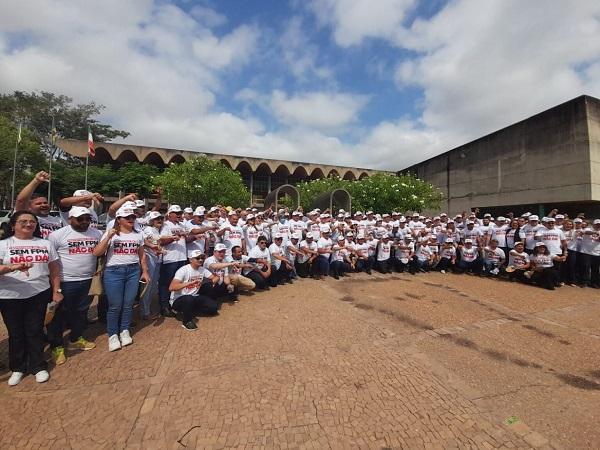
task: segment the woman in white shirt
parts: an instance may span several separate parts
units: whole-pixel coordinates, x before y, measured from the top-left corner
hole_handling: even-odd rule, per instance
[[[154,320],[159,316],[151,316],[151,300],[158,291],[158,283],[162,261],[163,249],[160,242],[161,232],[164,216],[157,211],[153,211],[149,213],[147,220],[147,226],[143,229],[142,233],[144,240],[144,248],[146,256],[146,261],[149,277],[148,285],[141,299],[141,302],[143,311],[142,316],[143,320]]]
[[[554,268],[554,261],[563,262],[567,257],[556,255],[552,255],[544,242],[536,242],[533,254],[531,257],[531,267],[533,271],[531,278],[532,281],[539,285],[539,286],[549,290],[553,290],[560,285],[560,279],[558,271]]]
[[[144,239],[142,234],[134,230],[136,216],[133,209],[121,207],[117,212],[114,227],[106,231],[98,246],[94,250],[94,256],[101,256],[106,254],[106,264],[103,277],[103,282],[108,301],[107,324],[107,333],[109,337],[109,351],[114,351],[133,343],[129,330],[132,314],[133,304],[138,291],[140,282],[148,283],[149,279],[144,248]]]
[[[47,364],[44,357],[44,343],[43,325],[47,306],[50,301],[58,303],[64,299],[60,287],[60,263],[54,246],[48,241],[40,238],[38,218],[29,211],[17,211],[10,219],[8,237],[0,242],[0,310],[9,335],[9,367],[12,372],[7,384],[14,386],[21,381],[28,369],[35,375],[36,381],[40,383],[48,380]]]

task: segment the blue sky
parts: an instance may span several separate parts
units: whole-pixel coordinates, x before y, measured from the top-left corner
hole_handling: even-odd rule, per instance
[[[68,0],[0,0],[0,91],[43,90],[69,95],[79,102],[95,101],[106,106],[103,119],[132,133],[126,142],[143,145],[397,170],[481,136],[581,94],[600,96],[600,2],[580,0],[575,8],[563,1],[471,0],[284,0],[274,1],[210,0],[115,0],[76,2]]]

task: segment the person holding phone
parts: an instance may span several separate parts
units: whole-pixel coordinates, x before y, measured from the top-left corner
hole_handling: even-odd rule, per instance
[[[139,281],[147,283],[149,279],[144,248],[144,238],[143,234],[134,230],[136,217],[134,208],[122,207],[117,211],[114,227],[107,230],[99,243],[94,250],[93,255],[98,256],[106,255],[106,264],[104,272],[103,281],[108,303],[107,322],[107,333],[109,337],[109,351],[114,351],[133,343],[129,330],[132,316],[133,304],[139,288]]]

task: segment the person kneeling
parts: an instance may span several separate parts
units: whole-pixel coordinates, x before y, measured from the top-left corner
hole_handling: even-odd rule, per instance
[[[169,291],[171,292],[170,301],[171,308],[182,313],[182,326],[187,330],[192,331],[198,328],[194,320],[195,313],[200,313],[210,315],[215,315],[218,313],[219,303],[209,297],[198,294],[204,278],[209,279],[213,284],[219,282],[219,277],[213,274],[207,269],[203,267],[205,256],[200,250],[194,250],[189,253],[189,263],[177,270],[173,279],[170,284]]]
[[[552,255],[549,251],[546,245],[542,242],[536,242],[533,255],[531,257],[531,271],[525,272],[525,276],[530,277],[531,281],[548,290],[553,290],[560,285],[560,278],[559,273],[554,266],[554,261],[563,262],[567,257],[556,255]]]

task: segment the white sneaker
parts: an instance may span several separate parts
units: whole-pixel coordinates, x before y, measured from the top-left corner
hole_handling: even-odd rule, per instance
[[[130,334],[129,330],[123,330],[120,334],[121,346],[127,346],[133,343],[133,341],[130,335]]]
[[[40,370],[42,371],[38,371],[35,375],[36,382],[41,383],[47,382],[50,377],[49,373],[45,370]]]
[[[440,273],[445,274],[446,272],[446,271],[442,269],[441,271],[440,269]]]
[[[115,351],[121,348],[121,343],[120,343],[118,335],[115,334],[110,336],[108,341],[109,347],[109,352]]]
[[[13,372],[8,380],[8,385],[11,386],[15,386],[19,384],[22,380],[24,376],[24,373],[20,372]]]

